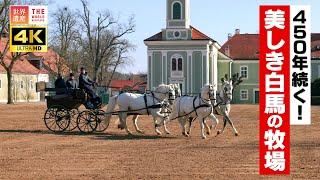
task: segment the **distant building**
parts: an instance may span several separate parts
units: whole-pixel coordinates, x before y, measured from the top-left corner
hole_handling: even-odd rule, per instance
[[[109,88],[109,92],[113,95],[119,94],[120,91],[130,91],[135,92],[142,93],[146,92],[147,88],[147,75],[142,74],[138,74],[136,75],[132,75],[129,80],[112,80]]]
[[[259,60],[260,56],[259,49],[259,34],[245,34],[235,33],[235,36],[230,36],[228,41],[221,47],[220,51],[226,54],[233,60],[230,67],[232,73],[239,73],[244,77],[243,82],[240,86],[235,89],[233,103],[244,104],[252,104],[259,103]],[[320,77],[320,33],[311,33],[311,46],[312,51],[311,54],[312,58],[311,63],[311,82]],[[219,70],[223,71],[224,67],[218,65]]]
[[[44,100],[45,93],[36,93],[36,82],[42,81],[47,82],[51,84],[55,77],[54,75],[57,71],[57,58],[60,58],[59,55],[49,48],[47,53],[31,53],[27,56],[23,56],[21,59],[17,60],[13,67],[12,74],[13,72],[12,83],[13,87],[12,92],[14,102],[36,102]],[[7,79],[7,75],[5,70],[0,64],[0,103],[4,103],[7,102],[8,95],[7,88],[8,83]],[[6,44],[6,38],[2,38],[2,41],[0,45],[1,50],[4,49],[4,45]],[[11,54],[8,52],[5,59],[5,62],[9,63]],[[66,75],[68,69],[66,65],[61,66]]]
[[[190,0],[167,0],[166,24],[166,28],[161,30],[162,31],[144,40],[144,42],[147,47],[148,77],[148,87],[151,89],[162,83],[168,84],[173,83],[179,83],[183,94],[198,94],[203,86],[208,83],[215,84],[220,78],[218,75],[218,62],[220,60],[229,64],[232,60],[219,50],[221,48],[218,42],[201,32],[201,31],[190,25],[190,19],[189,15],[190,11]],[[221,73],[228,73],[229,71]]]
[[[173,83],[179,83],[183,94],[187,94],[194,95],[199,93],[201,88],[207,83],[216,84],[219,90],[221,86],[220,80],[226,74],[230,77],[234,74],[238,74],[244,77],[243,82],[234,91],[233,103],[248,104],[259,103],[259,34],[241,34],[240,29],[236,29],[234,35],[228,33],[228,40],[223,46],[194,27],[190,25],[190,0],[166,0],[166,27],[156,34],[144,40],[145,45],[147,46],[148,80],[148,88],[151,89],[162,83],[168,84]],[[312,81],[320,76],[320,33],[312,33]]]

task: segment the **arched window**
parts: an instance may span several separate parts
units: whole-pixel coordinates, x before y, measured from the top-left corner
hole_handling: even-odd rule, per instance
[[[176,56],[175,54],[172,58],[172,62],[171,60],[172,64],[172,71],[182,71],[183,69],[183,59],[181,55],[176,54]]]
[[[178,19],[178,20],[182,18],[182,8],[181,3],[177,2],[174,2],[173,7],[172,6],[173,11],[172,13],[173,19]]]
[[[177,62],[176,58],[172,58],[172,71],[176,71],[177,69]]]
[[[182,58],[180,58],[182,57],[178,58],[178,71],[182,71]]]

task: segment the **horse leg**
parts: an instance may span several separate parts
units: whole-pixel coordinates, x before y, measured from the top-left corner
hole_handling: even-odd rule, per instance
[[[236,137],[237,136],[239,135],[233,123],[227,114],[225,117],[226,121],[228,121],[228,122],[231,126]]]
[[[185,125],[186,127],[186,122],[185,118],[179,118],[178,120],[182,130],[182,135],[186,137],[189,137],[189,135],[186,131]]]
[[[208,117],[212,122],[212,126],[211,124],[210,129],[209,127],[206,123],[205,121],[205,124],[208,131],[209,128],[209,133],[213,128],[213,130],[216,129],[217,125],[218,125],[219,121],[213,113],[211,113]]]
[[[201,135],[202,139],[206,139],[206,137],[204,131],[204,125],[205,127],[204,123],[205,119],[203,118],[199,118],[199,120],[201,131]]]
[[[158,135],[162,135],[162,132],[157,128],[162,125],[160,124],[158,124],[157,121],[157,117],[155,114],[153,117],[155,129],[155,131],[157,134]],[[160,118],[163,118],[163,117],[160,116]],[[162,122],[163,124],[163,119],[162,120],[161,124]]]
[[[138,115],[134,115],[132,119],[134,126],[137,132],[141,134],[144,134],[144,131],[140,130],[137,123],[139,115],[138,117]]]
[[[192,123],[194,120],[194,118],[192,117],[188,117],[188,122],[189,128],[188,126],[187,134],[190,135],[191,131]]]
[[[211,133],[211,129],[207,123],[205,118],[204,120],[204,126],[206,130],[207,135],[210,135]]]
[[[171,133],[167,128],[166,124],[166,120],[163,121],[164,130],[166,133],[167,134],[171,134]]]
[[[126,122],[127,117],[127,113],[121,113],[120,118],[122,122],[123,127],[129,135],[132,135],[132,132],[128,129],[127,124],[127,120]]]
[[[223,133],[225,129],[227,121],[226,120],[226,116],[224,116],[223,119],[224,122],[223,129],[218,131],[217,134],[218,135]]]

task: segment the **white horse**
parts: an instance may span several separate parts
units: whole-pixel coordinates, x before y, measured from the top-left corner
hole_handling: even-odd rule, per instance
[[[212,106],[211,101],[213,97],[214,87],[213,85],[205,85],[201,90],[201,94],[198,96],[193,97],[189,96],[183,96],[178,98],[174,101],[172,109],[172,113],[170,114],[169,119],[170,120],[178,119],[182,129],[182,134],[187,137],[189,137],[189,135],[186,131],[186,120],[189,118],[195,119],[199,119],[199,121],[201,129],[201,136],[204,140],[206,137],[204,131],[205,124],[204,123],[206,118],[209,118],[213,123],[218,124],[218,119],[213,115],[212,110]]]
[[[169,84],[169,86],[173,88],[175,92],[175,97],[179,97],[181,96],[181,92],[179,84]],[[135,125],[139,131],[138,132],[143,134],[145,132],[139,128],[137,124],[137,123],[139,116],[139,115],[135,114],[137,115],[133,115],[133,121]],[[162,108],[162,112],[166,114],[170,113],[167,111],[170,109],[171,109],[172,104],[169,103],[168,105],[170,106],[163,106]],[[167,120],[164,120],[163,122],[164,130],[166,134],[171,134],[166,125]],[[164,86],[164,84],[160,84],[159,86]]]
[[[217,134],[218,135],[224,132],[227,122],[231,125],[232,128],[235,135],[236,136],[238,136],[238,132],[235,127],[232,121],[229,116],[230,110],[231,110],[231,106],[230,102],[232,101],[233,93],[233,84],[232,80],[227,81],[227,80],[223,78],[221,81],[222,81],[222,89],[216,93],[216,102],[212,102],[213,108],[213,113],[217,115],[221,115],[223,116],[224,124],[223,129],[218,131]],[[190,131],[192,123],[195,120],[191,118],[189,120],[189,128],[187,133],[190,134]],[[211,127],[208,126],[206,122],[204,122],[207,130],[207,133],[210,134],[210,129],[212,129],[212,125]]]
[[[155,130],[158,135],[163,134],[158,130],[157,126],[157,120],[160,119],[162,123],[166,117],[162,112],[163,106],[166,100],[171,101],[175,99],[175,91],[171,86],[167,85],[159,85],[156,89],[149,94],[144,94],[124,93],[110,98],[107,110],[106,111],[107,117],[107,121],[110,121],[111,115],[110,113],[114,112],[115,106],[118,105],[120,110],[118,112],[120,121],[119,128],[126,130],[128,134],[132,134],[130,130],[128,129],[126,120],[128,115],[132,114],[134,115],[133,120],[136,131],[140,133],[144,133],[142,132],[137,125],[137,115],[152,115],[154,122],[155,126]]]
[[[224,124],[223,129],[217,132],[218,135],[224,132],[227,122],[231,125],[232,128],[235,135],[236,137],[239,134],[234,125],[232,121],[229,116],[230,115],[232,96],[233,98],[233,84],[232,80],[226,81],[224,78],[222,81],[222,89],[217,93],[216,100],[215,109],[214,107],[215,112],[214,113],[218,115],[222,115],[223,116]]]

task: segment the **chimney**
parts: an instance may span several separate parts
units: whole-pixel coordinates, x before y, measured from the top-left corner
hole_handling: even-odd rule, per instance
[[[237,34],[235,35],[240,34],[240,29],[235,29],[235,34]]]
[[[228,33],[228,39],[229,41],[232,37],[232,34],[230,33]]]
[[[224,49],[226,55],[230,57],[230,47],[229,46],[225,47],[225,51]]]

